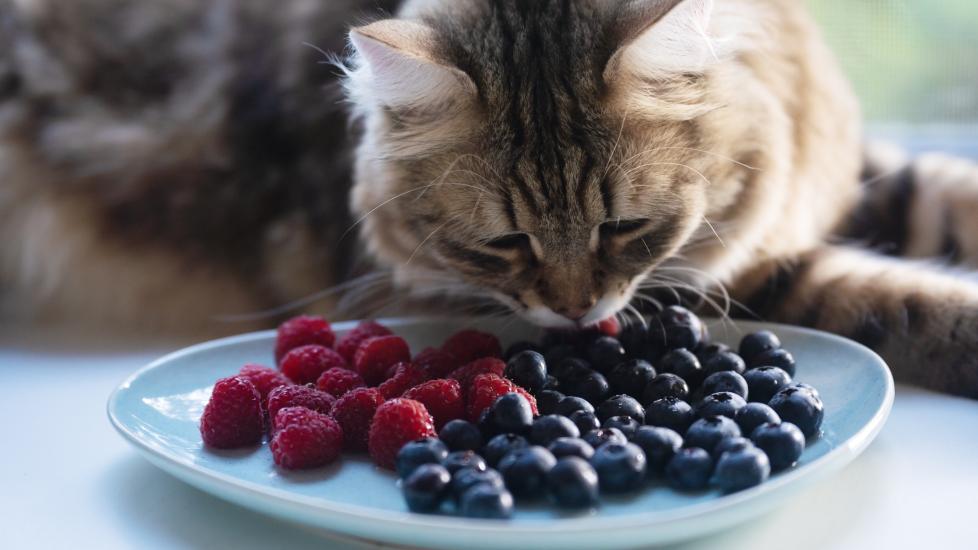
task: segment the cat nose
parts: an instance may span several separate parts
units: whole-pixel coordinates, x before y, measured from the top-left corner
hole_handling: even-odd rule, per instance
[[[596,301],[592,299],[587,302],[576,305],[571,305],[562,307],[555,309],[556,312],[572,321],[578,321],[585,317],[589,313],[595,302]]]

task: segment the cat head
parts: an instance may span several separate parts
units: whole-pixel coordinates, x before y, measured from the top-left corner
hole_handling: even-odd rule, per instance
[[[489,295],[538,325],[557,327],[594,323],[624,308],[649,272],[703,235],[705,217],[728,190],[712,187],[710,181],[739,167],[721,154],[736,138],[722,137],[717,145],[710,114],[725,110],[726,98],[739,83],[731,74],[738,43],[737,33],[721,24],[711,0],[646,0],[436,1],[410,1],[400,17],[354,29],[349,36],[354,52],[345,84],[364,131],[358,151],[352,205],[361,235],[377,261],[393,269],[397,283],[419,292],[458,287]]]

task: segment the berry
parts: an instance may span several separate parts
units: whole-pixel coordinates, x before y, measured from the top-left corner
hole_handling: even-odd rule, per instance
[[[389,469],[394,469],[396,455],[402,446],[407,442],[436,435],[432,417],[421,403],[409,399],[397,398],[383,403],[377,409],[370,427],[368,442],[368,449],[371,459],[379,466]]]
[[[768,403],[778,391],[788,386],[791,382],[791,376],[785,371],[779,367],[767,366],[750,369],[743,375],[748,388],[748,400],[752,402]]]
[[[806,440],[801,430],[793,424],[788,422],[780,423],[765,423],[755,429],[751,434],[751,439],[755,445],[767,453],[772,468],[777,471],[790,467],[797,463],[806,445]]]
[[[523,388],[516,385],[514,391],[525,399],[529,405],[532,413],[535,418],[539,413],[535,397]]]
[[[450,473],[442,466],[438,464],[423,464],[414,470],[404,481],[402,488],[406,503],[409,509],[414,512],[429,513],[436,511],[440,506],[449,489],[451,478]]]
[[[580,433],[575,424],[565,417],[557,415],[545,415],[539,417],[534,420],[530,430],[529,439],[534,445],[545,447],[558,438],[563,437],[580,437]]]
[[[738,355],[731,351],[726,351],[715,354],[711,356],[702,363],[704,376],[709,376],[715,373],[722,372],[734,372],[738,374],[744,374],[746,367],[744,360]]]
[[[504,376],[520,386],[535,394],[542,390],[547,381],[547,369],[543,355],[533,350],[527,350],[517,354],[508,360],[504,372]]]
[[[269,393],[275,388],[280,386],[291,385],[292,383],[286,376],[279,371],[268,367],[254,364],[246,364],[239,372],[239,376],[243,377],[249,380],[259,392],[263,404],[267,404],[267,398]]]
[[[426,379],[437,379],[446,378],[448,374],[460,366],[456,358],[441,349],[428,347],[424,349],[416,355],[412,362],[420,367],[425,373]]]
[[[340,338],[336,344],[335,350],[349,363],[352,364],[357,350],[364,341],[370,338],[391,335],[391,331],[378,323],[368,320],[360,323],[348,333]]]
[[[394,371],[393,375],[383,382],[377,388],[386,399],[390,399],[401,396],[407,391],[422,383],[426,380],[426,375],[424,370],[420,367],[410,362],[396,363],[393,367]]]
[[[495,425],[501,432],[523,434],[528,433],[533,421],[533,413],[528,400],[516,392],[511,392],[498,397],[492,406]]]
[[[721,440],[714,448],[712,455],[714,459],[719,459],[723,453],[743,450],[754,446],[750,439],[740,436],[736,437],[727,437]]]
[[[589,402],[581,397],[571,396],[566,396],[557,403],[554,413],[564,416],[569,416],[575,412],[580,411],[594,413],[596,408]]]
[[[790,386],[781,390],[774,395],[768,404],[779,416],[783,422],[789,422],[797,426],[808,439],[815,436],[818,432],[824,417],[824,406],[817,394],[803,387]]]
[[[599,419],[603,422],[614,416],[628,416],[634,419],[637,423],[642,424],[645,422],[645,411],[641,404],[635,399],[628,395],[622,394],[608,398],[597,407],[596,413]]]
[[[448,449],[442,441],[436,438],[430,437],[406,443],[398,452],[395,461],[395,468],[399,477],[403,479],[408,477],[418,467],[423,464],[439,464],[448,455]]]
[[[476,485],[485,483],[498,489],[505,489],[505,485],[502,477],[498,471],[489,468],[482,470],[470,467],[464,467],[454,472],[452,476],[451,491],[455,498],[459,499],[471,488]]]
[[[748,384],[743,376],[733,371],[721,371],[709,375],[704,381],[702,387],[702,393],[708,395],[720,392],[727,392],[735,394],[745,399],[748,397]]]
[[[478,427],[468,421],[458,419],[447,422],[439,432],[438,437],[443,441],[450,451],[476,451],[480,449],[482,445],[483,436]]]
[[[592,341],[587,348],[587,353],[588,359],[593,368],[603,373],[608,373],[613,368],[626,359],[626,354],[624,348],[618,340],[612,337],[606,336],[601,336]]]
[[[542,389],[542,391],[549,390],[555,391],[559,391],[560,387],[559,380],[555,377],[551,375],[547,375],[547,380],[545,384]]]
[[[705,343],[694,351],[701,363],[705,362],[709,358],[717,354],[730,351],[730,347],[722,343],[714,342],[710,343]]]
[[[608,429],[609,428],[617,429],[622,432],[626,439],[630,440],[641,425],[640,423],[630,416],[621,415],[619,416],[614,416],[609,418],[602,423],[602,428]]]
[[[344,435],[344,447],[349,450],[358,451],[367,451],[369,431],[376,411],[384,401],[383,396],[375,388],[357,388],[345,394],[336,401],[332,410],[332,415],[342,427]]]
[[[473,486],[460,498],[460,509],[463,516],[472,518],[493,519],[507,519],[511,517],[513,512],[513,495],[508,491],[484,483]]]
[[[586,433],[592,430],[600,427],[600,422],[594,412],[591,412],[583,410],[579,410],[570,414],[568,418],[577,426],[580,433]]]
[[[763,482],[770,476],[771,466],[767,455],[760,449],[751,446],[744,448],[725,452],[719,457],[713,478],[713,482],[725,493],[730,493],[742,490],[758,485]]]
[[[654,361],[661,353],[661,348],[656,348],[649,341],[647,327],[640,323],[626,326],[621,331],[618,337],[620,341],[625,349],[628,356],[635,359],[642,359],[648,361]]]
[[[332,348],[335,340],[335,336],[329,323],[321,317],[309,316],[298,316],[284,322],[278,327],[274,354],[276,363],[280,363],[283,357],[291,350],[306,345],[317,345]]]
[[[651,320],[648,332],[649,341],[652,345],[661,349],[673,350],[681,348],[694,349],[705,339],[705,329],[698,317],[687,309],[679,306],[668,306],[659,315]]]
[[[525,448],[529,446],[529,442],[522,436],[514,434],[500,434],[491,438],[482,451],[484,457],[488,464],[494,467],[497,466],[502,457],[511,452],[516,450]]]
[[[462,364],[468,363],[478,359],[491,357],[498,358],[502,356],[502,351],[500,342],[494,335],[474,330],[462,330],[449,337],[442,346],[443,350],[451,354]]]
[[[803,390],[808,392],[817,398],[820,398],[820,395],[817,389],[810,385],[805,383],[795,383],[791,385],[799,390]]]
[[[479,374],[473,381],[468,390],[467,399],[467,417],[473,421],[478,420],[483,411],[490,407],[497,398],[507,393],[514,392],[516,388],[512,382],[495,374]],[[462,383],[463,390],[466,384]]]
[[[766,351],[776,349],[781,347],[781,343],[778,337],[770,331],[762,330],[747,335],[742,338],[739,348],[739,355],[747,361],[752,361],[754,357]]]
[[[708,453],[712,453],[719,442],[728,437],[740,437],[741,433],[736,423],[728,417],[722,416],[709,416],[698,420],[692,424],[686,433],[684,443],[686,447],[695,447],[703,449]]]
[[[717,392],[709,395],[702,400],[697,408],[697,413],[699,417],[720,416],[724,416],[731,419],[735,418],[737,412],[747,404],[744,398],[734,393],[728,392]]]
[[[638,429],[631,442],[640,447],[646,455],[648,474],[653,475],[660,475],[664,473],[667,464],[683,445],[683,438],[673,430],[667,428],[644,426]]]
[[[593,430],[583,435],[582,439],[593,448],[598,448],[607,443],[614,443],[623,444],[628,442],[628,439],[620,429],[616,427],[607,427]]]
[[[365,386],[363,379],[359,374],[353,371],[343,368],[334,367],[324,371],[316,381],[317,388],[336,397],[340,397],[353,389]]]
[[[556,377],[562,382],[570,377],[578,378],[591,373],[592,369],[589,363],[583,359],[576,357],[566,357],[559,360],[551,360],[548,355],[546,361],[549,369],[548,372]]]
[[[436,429],[441,430],[446,423],[452,420],[463,418],[465,414],[464,401],[459,384],[456,380],[442,379],[436,379],[422,383],[406,391],[401,397],[418,401],[425,405],[435,422]]]
[[[538,394],[537,399],[539,410],[541,415],[555,414],[557,405],[566,396],[558,391],[549,390],[545,390]]]
[[[669,462],[665,471],[668,482],[675,488],[681,490],[698,490],[706,488],[709,483],[713,467],[713,461],[709,453],[703,449],[693,447],[680,449]]]
[[[331,395],[310,386],[292,385],[288,386],[281,386],[272,390],[269,395],[267,407],[269,418],[274,419],[281,408],[299,406],[325,414],[330,414],[335,404],[336,399]],[[277,428],[273,421],[272,428]]]
[[[555,440],[548,446],[548,450],[558,459],[569,456],[574,456],[579,457],[585,460],[589,460],[594,452],[594,448],[588,443],[582,439],[566,437],[562,437]]]
[[[273,459],[278,466],[287,469],[304,469],[321,467],[336,460],[341,454],[344,436],[341,426],[332,418],[324,414],[301,407],[289,407],[279,410],[274,419],[276,430],[270,444]]]
[[[598,504],[599,494],[599,480],[598,475],[593,466],[585,459],[578,456],[567,456],[559,459],[547,475],[547,483],[550,495],[558,506],[564,508],[588,508]]]
[[[390,335],[372,337],[363,341],[354,354],[353,364],[355,369],[369,386],[376,386],[385,380],[388,368],[395,364],[410,361],[410,351],[407,343],[402,337]]]
[[[689,395],[689,387],[684,379],[672,373],[661,373],[654,377],[648,384],[642,394],[641,398],[641,402],[647,405],[657,400],[668,397],[674,397],[680,400],[686,400]]]
[[[607,336],[617,337],[619,335],[621,328],[616,318],[613,316],[598,322],[595,326],[595,328],[598,332]]]
[[[646,475],[647,464],[645,455],[641,448],[631,443],[624,443],[610,442],[597,448],[590,462],[597,473],[602,491],[613,493],[619,493],[631,491],[639,488]]]
[[[592,403],[599,403],[606,397],[609,392],[609,385],[605,377],[600,373],[593,371],[584,372],[580,371],[576,371],[561,379],[561,387],[567,395],[582,397]]]
[[[442,461],[442,465],[453,475],[457,472],[463,469],[473,469],[479,471],[486,471],[488,467],[485,460],[480,455],[475,452],[470,450],[464,451],[454,451],[449,453],[446,458]]]
[[[338,353],[331,349],[320,345],[307,345],[291,349],[281,359],[279,366],[283,374],[297,384],[315,383],[323,372],[332,368],[347,368],[346,362]]]
[[[610,391],[616,394],[626,394],[638,399],[642,399],[647,386],[656,376],[656,372],[652,365],[643,359],[633,359],[617,364],[606,376],[610,387]]]
[[[476,425],[481,435],[483,440],[487,440],[501,433],[501,430],[496,426],[495,421],[494,412],[491,407],[486,409],[482,412]]]
[[[765,367],[777,367],[782,369],[790,376],[794,376],[796,369],[796,363],[792,354],[788,351],[782,348],[778,348],[765,351],[753,357],[748,364],[750,368]]]
[[[218,449],[229,449],[253,445],[260,443],[264,428],[264,416],[262,412],[260,393],[247,378],[239,376],[217,380],[200,421],[200,432],[205,445]]]
[[[562,363],[568,359],[572,359],[590,368],[583,359],[577,357],[577,348],[571,345],[560,345],[547,349],[544,354],[545,360],[548,369],[548,373],[560,378],[563,371]]]
[[[547,475],[557,462],[555,457],[546,449],[540,446],[531,446],[524,449],[519,449],[508,454],[500,460],[498,468],[504,479],[507,487],[516,497],[533,498],[542,495],[547,486]]]
[[[541,349],[537,344],[527,341],[517,341],[507,347],[503,354],[503,359],[508,363],[513,357],[522,352],[527,351],[534,351],[540,353]]]
[[[702,381],[704,377],[703,369],[697,357],[686,349],[677,349],[671,351],[664,355],[658,364],[661,371],[674,374],[680,377],[691,387],[697,387]]]
[[[646,423],[650,425],[668,428],[673,430],[679,433],[684,434],[696,418],[695,413],[690,405],[684,401],[674,397],[666,397],[650,403],[646,409]]]
[[[749,403],[739,410],[735,416],[735,420],[742,433],[747,436],[751,435],[758,426],[767,423],[772,423],[779,424],[781,420],[777,413],[767,405],[763,403]]]
[[[494,358],[482,358],[466,364],[449,373],[448,378],[458,380],[463,391],[468,391],[477,376],[484,374],[492,374],[502,378],[505,368],[505,363],[498,359]]]

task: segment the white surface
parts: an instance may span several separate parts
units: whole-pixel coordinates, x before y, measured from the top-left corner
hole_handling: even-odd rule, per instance
[[[208,548],[225,547],[244,549],[365,548],[355,543],[342,542],[252,513],[194,490],[145,462],[111,428],[105,416],[105,400],[112,389],[132,371],[162,354],[191,342],[145,343],[0,327],[0,413],[6,422],[0,477],[0,533],[3,549],[94,547],[102,549]],[[838,475],[795,499],[790,506],[750,525],[681,547],[688,548],[790,548],[974,548],[973,502],[978,490],[978,439],[973,435],[978,422],[978,402],[950,398],[900,386],[888,425],[866,453]]]

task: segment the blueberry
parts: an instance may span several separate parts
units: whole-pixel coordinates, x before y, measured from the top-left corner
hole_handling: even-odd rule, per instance
[[[634,398],[625,394],[622,394],[610,397],[604,401],[597,407],[596,412],[598,419],[604,422],[609,418],[616,416],[628,416],[632,418],[639,424],[645,423],[645,411],[641,404]]]
[[[557,459],[568,456],[576,456],[586,460],[590,459],[594,452],[594,448],[589,443],[582,439],[576,438],[562,437],[551,443],[548,449]]]
[[[742,375],[746,370],[746,365],[743,359],[738,355],[731,351],[715,354],[702,363],[704,376],[708,376],[715,373],[720,372],[732,371]]]
[[[712,416],[724,416],[731,419],[735,418],[737,412],[747,404],[743,397],[734,393],[728,392],[719,392],[708,395],[701,401],[697,408],[697,415],[702,418]]]
[[[532,342],[526,341],[518,341],[508,346],[503,355],[504,359],[508,362],[515,356],[520,353],[526,351],[533,351],[539,353],[540,349],[537,345]]]
[[[674,397],[685,401],[689,395],[689,387],[684,379],[672,373],[661,373],[654,377],[646,387],[642,395],[641,402],[647,406],[656,400],[668,397]]]
[[[423,464],[414,470],[404,481],[402,489],[409,511],[425,513],[436,511],[446,495],[451,481],[451,475],[445,467],[437,464]]]
[[[541,340],[541,344],[544,349],[548,351],[557,347],[566,346],[573,347],[573,340],[575,336],[573,332],[565,330],[548,330],[543,336]]]
[[[602,428],[606,429],[611,428],[618,429],[629,441],[633,436],[641,425],[640,423],[630,416],[621,415],[619,416],[614,416],[609,418],[602,423]]]
[[[717,342],[712,343],[704,343],[694,351],[695,354],[700,361],[702,363],[712,356],[723,352],[727,352],[731,350],[731,348],[725,344]]]
[[[476,425],[464,420],[456,419],[448,422],[441,429],[438,435],[442,442],[447,446],[450,451],[461,451],[470,450],[474,451],[480,449],[482,445],[482,434],[480,430]]]
[[[600,403],[607,395],[609,391],[609,385],[605,377],[601,374],[595,371],[585,372],[576,372],[569,375],[561,380],[561,385],[566,394],[581,397],[592,403]]]
[[[732,371],[721,371],[709,375],[704,381],[702,387],[702,392],[706,395],[721,392],[728,392],[736,394],[747,400],[749,387],[747,382],[744,377],[737,373]]]
[[[781,343],[778,337],[770,331],[762,330],[747,335],[742,338],[739,348],[739,355],[746,360],[750,361],[756,356],[766,351],[779,348],[781,347]]]
[[[653,360],[658,357],[657,350],[650,349],[647,330],[646,326],[640,323],[624,326],[619,335],[619,339],[625,349],[628,356],[636,359]]]
[[[748,363],[750,368],[763,367],[771,366],[780,368],[793,377],[796,371],[796,364],[793,355],[788,351],[782,348],[778,348],[765,351],[752,358]]]
[[[487,484],[479,484],[469,489],[461,498],[460,503],[461,514],[466,517],[488,519],[507,519],[511,517],[513,512],[513,496],[509,491],[497,488]]]
[[[626,353],[622,345],[617,339],[607,336],[602,336],[591,342],[587,349],[587,356],[593,368],[603,373],[608,373],[613,368],[626,359]]]
[[[767,403],[779,391],[790,384],[791,380],[791,376],[781,368],[769,366],[750,369],[744,374],[744,378],[747,384],[748,390],[748,400],[754,402]]]
[[[564,416],[569,416],[577,411],[594,412],[595,408],[591,403],[583,398],[575,396],[567,396],[559,401],[555,409],[554,414],[558,414]]]
[[[547,446],[559,437],[579,437],[580,433],[575,424],[569,419],[563,416],[557,415],[546,415],[535,418],[531,427],[529,440],[535,445]]]
[[[820,398],[814,393],[803,387],[790,386],[781,390],[772,397],[768,404],[779,416],[783,422],[789,422],[796,425],[807,438],[811,438],[817,434],[824,418],[824,406]]]
[[[820,394],[817,389],[810,385],[805,383],[793,383],[792,386],[801,390],[807,391],[816,397],[820,399]]]
[[[554,376],[548,374],[546,382],[543,387],[542,391],[550,390],[551,391],[560,391],[560,384],[558,379]]]
[[[676,349],[664,355],[658,364],[661,371],[674,374],[680,377],[691,387],[697,387],[702,382],[704,375],[702,366],[696,356],[686,349]]]
[[[624,433],[619,429],[614,427],[600,428],[589,432],[583,435],[583,440],[595,449],[607,443],[616,443],[623,444],[629,442]]]
[[[774,410],[764,403],[749,403],[739,410],[736,415],[735,420],[743,435],[751,435],[758,426],[767,423],[780,423],[780,418]]]
[[[520,386],[535,394],[542,390],[547,381],[547,369],[544,356],[534,350],[527,350],[518,353],[509,359],[504,370],[504,376]]]
[[[580,433],[587,433],[587,432],[600,427],[600,422],[594,412],[589,412],[581,410],[571,413],[568,417],[577,427]]]
[[[538,410],[541,415],[555,414],[557,403],[566,396],[563,393],[552,390],[543,390],[536,396],[537,402]]]
[[[481,412],[476,425],[480,433],[481,440],[486,441],[503,431],[496,425],[495,418],[495,411],[491,406]]]
[[[586,460],[577,456],[568,456],[558,460],[556,464],[548,473],[547,480],[550,494],[557,505],[564,508],[585,508],[594,506],[598,503],[599,495],[599,477],[593,466]]]
[[[511,392],[498,397],[492,405],[495,425],[500,432],[524,434],[528,432],[533,422],[533,413],[530,405],[526,398],[516,392]]]
[[[673,430],[679,433],[684,434],[696,418],[695,413],[690,405],[680,399],[673,397],[667,397],[655,401],[648,405],[646,409],[646,423],[650,425],[668,428]]]
[[[452,474],[463,468],[471,468],[482,471],[487,470],[487,465],[484,459],[473,451],[457,451],[449,453],[442,461],[442,465]]]
[[[631,491],[639,488],[646,475],[646,458],[641,448],[631,443],[623,443],[609,442],[596,449],[590,461],[598,475],[601,490],[610,493],[618,493]]]
[[[643,399],[643,394],[647,386],[656,376],[656,372],[653,366],[645,360],[639,359],[632,359],[627,361],[620,363],[610,370],[606,375],[610,387],[610,391],[616,394],[626,394],[638,399]]]
[[[806,440],[801,430],[791,422],[765,423],[755,429],[750,436],[755,445],[764,451],[770,459],[771,467],[777,471],[793,466],[799,459],[806,445]]]
[[[546,476],[556,463],[556,458],[545,448],[538,446],[531,446],[525,449],[520,449],[507,454],[499,463],[499,470],[505,481],[507,487],[515,496],[531,498],[542,495],[546,485]]]
[[[718,460],[713,478],[713,482],[725,493],[730,493],[742,490],[758,485],[766,480],[770,476],[771,466],[768,456],[761,449],[751,446],[740,449],[734,450],[723,453]]]
[[[490,466],[495,467],[504,455],[515,450],[525,448],[529,446],[529,441],[524,437],[516,434],[508,433],[494,436],[489,441],[482,450],[482,455]]]
[[[700,490],[708,486],[713,469],[713,461],[709,453],[704,449],[693,447],[687,447],[679,450],[668,463],[665,471],[668,482],[675,488],[681,490]]]
[[[742,436],[739,428],[733,420],[724,416],[711,416],[697,420],[691,425],[685,436],[684,445],[688,447],[697,447],[703,449],[708,453],[712,453],[717,444],[724,438]]]
[[[735,437],[727,437],[721,440],[715,447],[712,453],[713,459],[717,459],[725,452],[737,451],[754,446],[750,439],[740,436]]]
[[[498,471],[492,469],[480,470],[473,468],[461,468],[452,475],[452,479],[450,487],[452,493],[456,499],[460,499],[468,489],[476,485],[484,483],[500,489],[505,488],[504,480]]]
[[[399,477],[403,479],[410,475],[419,465],[430,463],[438,464],[448,455],[448,449],[444,443],[437,438],[429,437],[407,443],[401,447],[396,457],[396,470]]]
[[[648,336],[649,341],[656,346],[661,346],[665,349],[673,350],[681,348],[694,349],[704,340],[706,333],[704,326],[697,316],[685,308],[678,306],[668,306],[657,317],[650,321]]]
[[[631,441],[642,449],[646,456],[648,473],[658,475],[663,473],[667,464],[673,456],[682,446],[683,440],[681,436],[671,429],[659,427],[645,426],[639,428]]]
[[[571,377],[581,377],[592,372],[592,369],[589,363],[583,359],[571,356],[555,362],[547,360],[548,372],[556,377],[562,383],[567,379]]]

